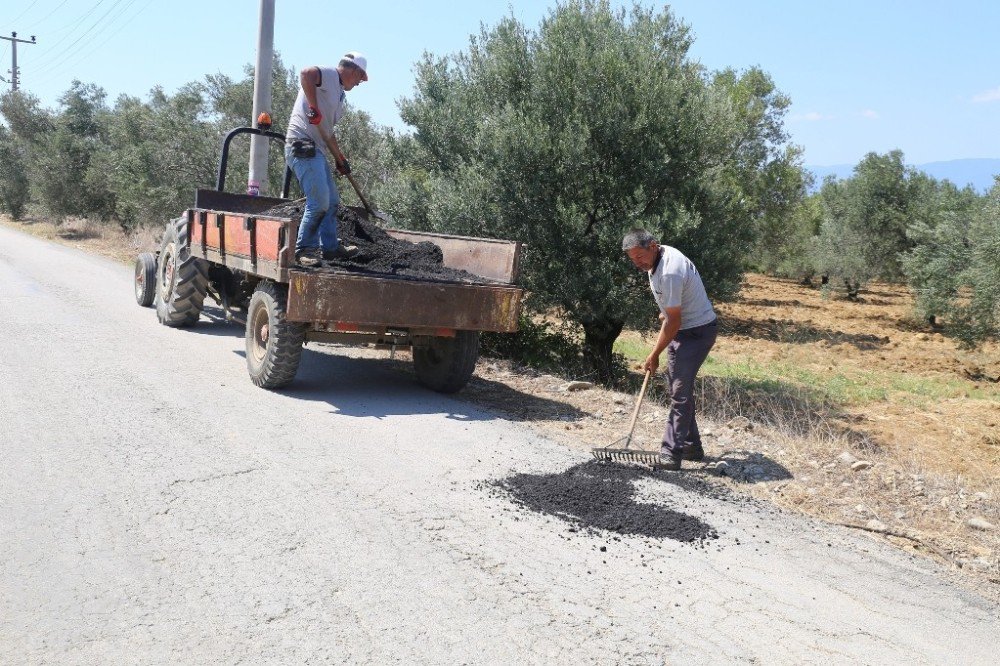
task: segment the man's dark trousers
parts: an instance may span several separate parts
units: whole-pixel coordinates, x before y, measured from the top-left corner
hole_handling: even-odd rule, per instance
[[[697,373],[715,342],[717,335],[717,321],[705,325],[678,331],[674,339],[667,347],[668,357],[667,375],[671,397],[671,407],[663,438],[663,452],[679,456],[684,446],[702,445],[695,417],[695,407],[694,386]]]

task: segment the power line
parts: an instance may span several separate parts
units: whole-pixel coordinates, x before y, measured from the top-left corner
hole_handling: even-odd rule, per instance
[[[69,1],[70,0],[64,0],[46,15],[36,22],[28,26],[28,30],[44,22]],[[69,28],[69,25],[65,26]]]
[[[66,61],[73,53],[72,48],[82,40],[114,10],[118,6],[125,0],[115,0],[114,4],[103,14],[83,33],[79,37],[57,54],[51,57],[59,60],[51,61],[44,71],[52,69]],[[62,54],[68,54],[65,56]]]
[[[147,3],[121,23],[103,41],[82,46],[81,48],[63,58],[61,61],[52,63],[44,69],[33,74],[38,75],[54,69],[60,64],[71,57],[74,56],[81,60],[87,57],[105,45],[130,23],[152,4],[154,0],[148,0]],[[137,0],[131,0],[123,8],[102,30],[110,29],[114,23],[123,17]],[[86,46],[90,46],[89,50]]]
[[[70,29],[70,33],[63,38],[54,43],[51,48],[44,51],[39,60],[36,66],[45,66],[46,62],[62,54],[62,50],[58,54],[54,54],[56,49],[63,45],[67,40],[71,39],[76,31],[82,28],[86,19],[92,14],[103,4],[105,0],[98,0],[98,2],[78,18],[62,27],[51,31],[57,33]]]
[[[36,4],[38,0],[34,0],[20,15],[11,20],[11,24],[15,23],[26,14],[30,11],[32,7]]]

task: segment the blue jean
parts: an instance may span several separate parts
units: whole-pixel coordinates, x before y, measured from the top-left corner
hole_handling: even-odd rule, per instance
[[[296,251],[319,248],[325,251],[335,251],[338,246],[338,222],[336,214],[340,199],[339,192],[326,158],[322,152],[317,150],[315,157],[309,158],[296,157],[292,155],[290,145],[285,146],[285,161],[298,180],[306,198],[305,206],[296,241]]]
[[[662,442],[662,449],[665,454],[679,455],[685,446],[701,446],[701,440],[695,415],[695,403],[694,388],[696,375],[716,340],[717,334],[717,321],[705,325],[678,331],[674,339],[667,347],[668,355],[667,377],[669,382],[671,406]]]

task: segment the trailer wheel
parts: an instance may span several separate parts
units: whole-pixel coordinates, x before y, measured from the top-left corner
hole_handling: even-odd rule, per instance
[[[152,304],[155,296],[156,284],[156,273],[157,263],[156,256],[152,253],[145,252],[138,255],[135,264],[135,281],[134,286],[136,302],[143,307],[147,307]]]
[[[442,393],[453,393],[463,388],[472,376],[479,353],[479,331],[457,331],[455,337],[432,337],[422,341],[415,341],[413,352],[414,366],[418,382],[423,386]]]
[[[159,321],[166,326],[175,327],[185,327],[193,325],[198,321],[207,291],[208,281],[208,262],[192,256],[187,245],[188,231],[188,223],[186,218],[182,217],[167,224],[162,243],[156,274],[155,302]]]
[[[258,284],[250,300],[247,316],[246,339],[246,356],[249,375],[255,385],[269,389],[279,388],[290,383],[295,376],[300,360],[305,330],[303,325],[286,321],[287,288],[267,281]]]

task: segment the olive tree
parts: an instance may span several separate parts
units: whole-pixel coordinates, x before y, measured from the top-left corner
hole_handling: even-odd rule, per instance
[[[0,210],[7,213],[16,220],[22,218],[30,198],[26,163],[23,144],[6,126],[0,124]]]
[[[52,130],[36,136],[29,166],[31,183],[39,201],[51,214],[60,219],[69,215],[90,216],[107,220],[113,213],[115,197],[109,187],[105,171],[97,165],[96,158],[106,145],[107,109],[105,103],[106,91],[95,85],[73,81],[70,89],[59,98],[60,111],[52,116]]]
[[[428,54],[416,66],[416,90],[400,103],[401,116],[414,133],[398,142],[400,172],[384,190],[383,201],[400,223],[458,233],[507,237],[526,242],[523,279],[537,309],[557,309],[582,328],[586,351],[600,379],[611,378],[612,345],[626,324],[649,326],[655,311],[647,286],[620,251],[621,237],[631,227],[644,227],[692,257],[712,296],[725,297],[734,294],[762,217],[795,201],[794,186],[786,198],[771,198],[764,183],[797,159],[788,149],[781,119],[789,103],[762,71],[710,73],[690,57],[691,31],[667,9],[658,12],[635,5],[630,11],[613,11],[608,2],[576,0],[559,4],[533,31],[511,17],[471,38],[467,51],[441,57]]]
[[[146,224],[161,224],[193,203],[195,189],[214,187],[218,160],[219,128],[203,86],[197,83],[188,83],[171,96],[158,86],[150,91],[147,102],[127,95],[119,98],[110,116],[108,130],[108,150],[101,158],[102,167],[106,170],[116,197],[115,215],[122,227],[127,229]]]
[[[907,233],[908,227],[922,220],[929,220],[935,213],[939,184],[927,175],[904,164],[902,151],[895,150],[883,155],[869,152],[859,163],[850,178],[838,181],[828,176],[821,189],[824,214],[816,249],[815,262],[818,271],[844,280],[855,293],[859,286],[872,279],[898,281],[904,277],[900,257],[914,245]]]
[[[921,315],[930,317],[943,316],[957,337],[968,346],[1000,333],[1000,237],[1000,181],[985,197],[977,196],[971,188],[959,189],[947,182],[942,188],[934,219],[917,221],[908,229],[913,246],[902,258],[902,265],[916,297],[916,306]]]
[[[16,219],[21,218],[31,198],[31,170],[32,158],[40,149],[41,140],[53,129],[52,115],[40,106],[38,98],[22,91],[12,92],[0,96],[0,115],[4,124],[0,126],[0,208]]]

